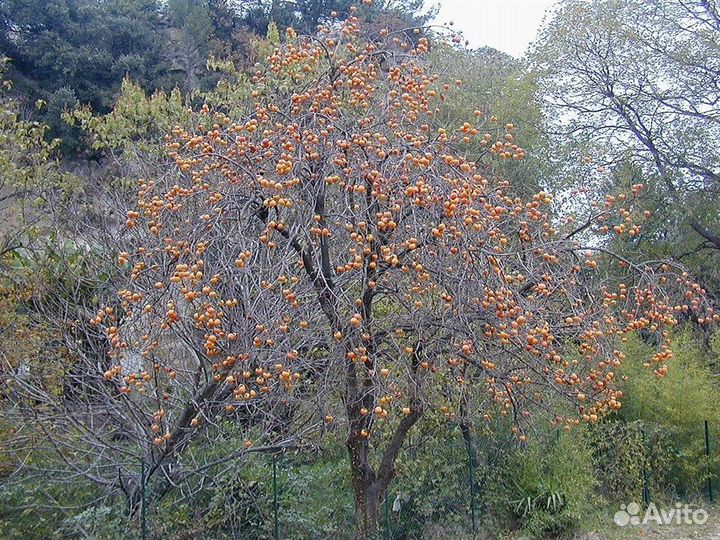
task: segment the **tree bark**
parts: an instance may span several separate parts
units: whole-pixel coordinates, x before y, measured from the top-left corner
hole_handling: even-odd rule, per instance
[[[379,529],[379,511],[381,496],[380,490],[376,489],[377,483],[360,486],[354,486],[355,496],[355,500],[356,540],[370,540],[378,537]]]
[[[422,407],[418,404],[409,415],[405,416],[400,422],[393,435],[382,453],[380,463],[376,473],[370,462],[370,449],[369,440],[360,434],[360,424],[365,419],[359,418],[347,439],[347,447],[350,459],[351,477],[355,500],[355,506],[356,540],[370,540],[377,537],[380,504],[386,495],[387,490],[395,474],[394,464],[410,428],[415,424],[422,414]]]
[[[346,443],[350,460],[351,481],[354,494],[355,508],[356,540],[368,540],[376,536],[378,524],[380,498],[382,494],[377,481],[377,476],[369,462],[369,444],[367,438],[362,437],[357,429],[350,433]]]

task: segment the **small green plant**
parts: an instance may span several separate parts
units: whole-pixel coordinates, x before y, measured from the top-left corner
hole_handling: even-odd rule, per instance
[[[494,501],[497,508],[504,516],[505,528],[518,529],[535,536],[560,535],[573,531],[590,515],[595,501],[594,491],[596,484],[592,452],[583,431],[579,431],[571,437],[566,436],[552,442],[539,438],[533,441],[525,448],[516,448],[506,466],[506,474],[500,479],[501,485],[492,486],[495,491]],[[503,496],[506,502],[502,504]]]
[[[565,495],[561,488],[547,481],[541,480],[535,488],[535,494],[527,494],[526,490],[515,482],[516,489],[522,494],[521,498],[511,503],[515,505],[515,513],[522,518],[527,518],[534,512],[541,511],[545,511],[557,514],[565,507]]]

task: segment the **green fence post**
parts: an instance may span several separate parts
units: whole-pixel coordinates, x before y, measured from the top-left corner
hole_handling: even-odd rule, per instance
[[[278,508],[279,510],[277,487],[277,464],[276,455],[274,452],[272,455],[273,481],[273,499],[274,521],[274,536],[275,540],[279,540],[279,515]]]
[[[389,487],[386,491],[384,503],[385,523],[386,524],[385,529],[385,534],[386,540],[390,540],[392,538],[392,534],[390,521],[389,504]]]
[[[710,502],[713,502],[714,499],[712,482],[710,456],[710,444],[709,427],[708,420],[705,418],[704,423],[705,439],[706,459],[707,463],[708,485],[708,493]]]
[[[471,522],[473,539],[475,539],[477,530],[476,525],[475,493],[474,468],[474,461],[471,437],[468,431],[467,445],[468,459],[468,467],[470,486],[470,498],[471,518]]]
[[[147,538],[146,506],[146,471],[144,458],[141,458],[141,475],[140,479],[141,499],[141,528],[142,540],[146,540]]]
[[[643,453],[643,483],[642,492],[643,504],[646,509],[649,505],[650,501],[650,496],[648,483],[647,464],[647,454],[645,433],[644,428],[641,428],[642,441]]]

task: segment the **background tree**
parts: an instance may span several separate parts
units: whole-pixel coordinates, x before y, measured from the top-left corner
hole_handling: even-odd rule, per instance
[[[204,3],[187,0],[170,0],[165,7],[165,11],[170,27],[170,37],[172,48],[169,61],[171,65],[171,71],[176,71],[182,73],[181,87],[189,92],[198,89],[200,79],[205,69],[207,58],[210,53],[210,41],[213,31],[213,23],[208,6]]]
[[[225,0],[192,1],[188,0],[171,0],[164,5],[163,12],[168,26],[167,33],[169,42],[167,56],[170,67],[169,80],[173,82],[187,94],[197,90],[211,90],[219,80],[218,74],[208,69],[207,64],[209,57],[232,62],[239,69],[251,67],[257,59],[257,43],[264,34],[258,35],[244,21],[238,8]],[[161,86],[169,90],[168,80]]]
[[[482,160],[500,175],[510,180],[514,195],[531,196],[541,189],[550,187],[556,171],[548,157],[550,143],[546,134],[542,111],[533,97],[538,90],[533,76],[527,72],[523,63],[500,51],[485,47],[474,50],[468,50],[457,45],[451,46],[440,42],[433,45],[430,60],[434,70],[448,81],[462,80],[462,84],[456,87],[447,95],[435,117],[436,128],[446,124],[460,123],[479,112],[488,126],[497,129],[509,126],[513,137],[521,141],[526,154],[523,160],[503,160],[498,162],[487,147]]]
[[[51,105],[40,119],[51,125],[51,135],[57,135],[62,125],[57,112],[65,106],[73,107],[77,101],[90,105],[98,111],[108,111],[123,76],[130,76],[148,88],[163,72],[165,64],[161,60],[164,43],[158,4],[153,0],[112,0],[105,2],[93,2],[85,0],[53,0],[49,2],[32,2],[8,0],[0,4],[0,17],[4,22],[3,53],[12,59],[12,70],[9,75],[16,82],[16,89],[33,102],[37,99],[43,99]]]
[[[312,33],[321,21],[329,16],[332,11],[347,12],[352,3],[348,0],[311,0],[307,2],[300,2],[293,0],[248,0],[241,3],[240,9],[244,22],[256,33],[264,36],[267,32],[269,24],[272,20],[283,29],[290,26],[300,29],[304,32]]]
[[[540,80],[540,96],[546,106],[551,129],[559,146],[565,140],[576,152],[567,160],[572,168],[585,161],[593,165],[588,172],[575,167],[575,176],[587,184],[588,176],[602,177],[611,172],[624,184],[643,179],[651,183],[652,198],[647,209],[655,214],[654,222],[637,238],[645,249],[678,258],[697,268],[699,276],[715,295],[719,285],[717,270],[719,249],[717,196],[719,179],[717,146],[711,142],[718,139],[718,54],[720,43],[717,7],[711,2],[688,0],[631,1],[598,0],[592,2],[572,1],[564,2],[542,32],[532,56],[533,67]]]
[[[345,18],[350,12],[350,8],[357,3],[347,0],[312,0],[308,1],[286,0],[246,0],[240,3],[239,10],[246,24],[259,35],[266,35],[270,21],[274,21],[281,29],[291,27],[305,34],[311,34],[315,32],[318,25],[333,19],[332,14]],[[363,11],[363,18],[366,23],[374,23],[381,22],[383,26],[388,26],[399,29],[422,26],[430,20],[435,12],[433,9],[427,10],[422,0],[413,0],[402,2],[394,0],[382,0],[368,5]]]

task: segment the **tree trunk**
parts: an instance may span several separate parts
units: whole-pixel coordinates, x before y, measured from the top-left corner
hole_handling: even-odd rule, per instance
[[[377,532],[380,500],[383,490],[375,472],[370,464],[369,455],[369,443],[367,438],[361,436],[358,430],[350,432],[346,443],[350,460],[350,467],[352,486],[354,492],[355,508],[356,540],[367,540],[377,537]]]
[[[380,464],[376,471],[372,466],[370,460],[370,447],[368,439],[361,435],[359,428],[366,420],[365,416],[357,418],[347,440],[347,447],[350,459],[351,479],[355,497],[355,506],[356,540],[370,540],[378,537],[378,522],[380,505],[395,474],[394,465],[396,459],[409,430],[420,417],[422,408],[418,406],[408,415],[403,418],[381,455]]]
[[[379,512],[381,496],[382,494],[378,488],[378,482],[372,484],[359,486],[354,486],[355,496],[355,514],[356,532],[355,536],[356,540],[370,540],[378,537],[379,529]]]

